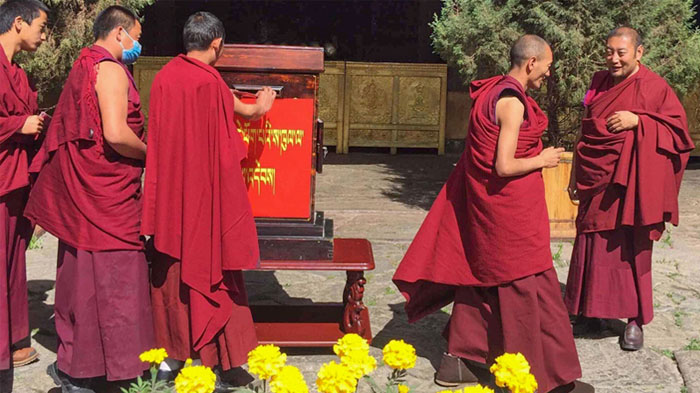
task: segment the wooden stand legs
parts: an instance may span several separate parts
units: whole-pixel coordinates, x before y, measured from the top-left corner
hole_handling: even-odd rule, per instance
[[[344,307],[343,316],[343,324],[342,329],[344,333],[355,333],[370,340],[371,334],[368,309],[363,303],[364,287],[366,283],[363,271],[347,271],[347,280],[343,295],[343,303]]]

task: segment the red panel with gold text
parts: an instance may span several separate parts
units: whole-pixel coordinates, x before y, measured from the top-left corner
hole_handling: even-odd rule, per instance
[[[242,162],[243,176],[248,188],[248,194],[255,217],[274,218],[310,218],[310,193],[314,99],[277,98],[272,108],[262,119],[250,121],[238,116],[235,120],[238,130],[248,147],[248,158]],[[253,98],[245,98],[242,102],[255,103]]]

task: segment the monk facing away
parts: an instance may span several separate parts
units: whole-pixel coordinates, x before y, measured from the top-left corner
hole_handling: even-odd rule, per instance
[[[222,53],[226,32],[221,21],[209,12],[199,12],[190,16],[184,27],[183,40],[186,52],[167,63],[155,77],[151,90],[145,184],[142,234],[152,236],[154,250],[152,262],[151,286],[157,346],[166,348],[169,358],[160,366],[159,379],[172,379],[187,358],[198,358],[218,374],[216,392],[223,392],[253,379],[238,367],[247,362],[247,353],[258,345],[241,270],[255,268],[259,261],[257,233],[241,169],[241,162],[247,154],[247,149],[234,123],[234,113],[253,119],[261,117],[271,108],[275,94],[269,87],[259,91],[256,104],[244,104],[236,98],[213,65]]]
[[[586,111],[576,146],[569,188],[570,198],[580,201],[576,224],[577,231],[566,288],[565,302],[569,312],[580,316],[577,323],[586,330],[604,329],[603,318],[627,318],[627,325],[618,342],[623,350],[637,350],[643,347],[643,327],[653,319],[653,294],[651,281],[653,240],[660,240],[666,222],[678,225],[678,193],[690,151],[695,147],[688,132],[686,114],[678,98],[665,80],[640,63],[644,50],[640,34],[630,27],[618,27],[609,34],[606,45],[606,60],[608,69],[595,73],[584,101]]]
[[[138,91],[125,63],[133,62],[140,52],[141,25],[133,12],[120,6],[111,6],[99,14],[93,24],[94,44],[82,50],[66,81],[40,154],[46,161],[31,192],[25,215],[59,239],[55,297],[55,320],[58,339],[57,363],[50,365],[47,371],[64,392],[92,393],[93,378],[105,376],[108,381],[129,380],[141,375],[148,365],[139,360],[139,353],[154,347],[153,323],[148,280],[148,267],[140,234],[141,200],[141,178],[146,150],[143,132],[144,118],[141,113]]]
[[[541,168],[557,167],[563,149],[542,147],[541,135],[548,125],[547,117],[526,91],[539,88],[550,73],[552,53],[548,44],[536,35],[524,35],[511,48],[511,68],[507,75],[471,82],[470,90],[473,101],[465,150],[452,174],[438,196],[392,279],[407,300],[406,309],[411,323],[454,301],[453,312],[444,333],[449,345],[434,379],[438,385],[449,386],[477,382],[473,367],[485,367],[504,353],[522,353],[529,362],[538,385],[538,392],[594,392],[590,385],[577,381],[581,372],[568,315],[564,306],[551,254],[549,226]]]
[[[12,60],[21,51],[35,52],[46,38],[45,29],[49,9],[39,0],[9,0],[0,5],[0,380],[0,391],[8,392],[12,391],[10,374],[12,368],[24,365],[35,360],[39,354],[29,346],[17,347],[20,341],[27,339],[29,334],[25,252],[32,234],[33,225],[22,215],[29,192],[29,178],[28,167],[38,145],[37,139],[43,128],[43,117],[38,116],[37,93],[30,84],[25,73],[19,65]]]

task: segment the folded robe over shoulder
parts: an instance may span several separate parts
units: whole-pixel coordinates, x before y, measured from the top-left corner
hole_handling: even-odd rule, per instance
[[[0,47],[0,196],[5,195],[14,190],[27,186],[29,182],[28,166],[34,152],[35,139],[33,135],[24,135],[17,133],[23,126],[29,116],[36,114],[38,108],[36,91],[31,87],[24,71],[17,64],[9,62],[1,45]]]
[[[104,141],[95,84],[100,62],[108,61],[121,65],[130,81],[128,93],[127,123],[134,134],[143,139],[144,117],[140,110],[140,97],[134,81],[125,65],[119,62],[103,47],[94,45],[82,50],[71,71],[65,84],[44,141],[30,168],[32,172],[40,172],[29,198],[25,216],[64,242],[78,249],[88,251],[143,250],[143,243],[139,236],[141,209],[141,176],[143,172],[143,161],[121,156]]]
[[[542,272],[553,267],[549,242],[549,224],[544,195],[544,186],[541,170],[517,177],[501,178],[495,172],[495,156],[500,128],[495,123],[495,105],[504,90],[519,98],[525,104],[525,118],[520,130],[515,157],[520,158],[535,157],[542,149],[541,135],[548,125],[546,116],[533,99],[526,95],[522,86],[512,77],[499,76],[474,82],[470,86],[473,104],[465,150],[446,184],[441,191],[393,277],[394,281],[407,300],[406,310],[410,321],[417,320],[453,301],[455,288],[459,286],[496,286],[530,275]]]
[[[594,75],[586,100],[589,114],[582,122],[582,135],[576,149],[576,180],[581,204],[577,221],[578,233],[584,233],[617,229],[623,226],[649,226],[651,239],[658,239],[663,231],[663,222],[678,224],[678,194],[684,170],[694,145],[688,131],[686,114],[679,100],[665,80],[641,64],[639,71],[614,87],[609,71],[600,71]],[[617,111],[631,111],[639,116],[639,126],[634,130],[612,133],[607,130],[606,119]]]
[[[236,292],[237,288],[227,288],[223,280],[223,271],[255,268],[260,260],[256,229],[241,170],[241,160],[245,158],[247,149],[234,124],[234,102],[232,94],[216,69],[195,59],[180,55],[165,65],[155,78],[151,89],[142,235],[154,235],[154,246],[158,251],[181,261],[181,281],[199,294],[190,298],[191,306],[207,312],[198,312],[191,321],[194,350],[198,350],[213,339],[228,321],[230,313],[221,311],[232,301],[229,292]]]

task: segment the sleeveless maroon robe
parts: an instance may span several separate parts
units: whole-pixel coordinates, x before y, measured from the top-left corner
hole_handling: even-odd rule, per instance
[[[456,167],[434,203],[394,276],[394,282],[407,299],[406,310],[410,321],[414,321],[454,301],[453,313],[445,333],[450,354],[487,364],[506,351],[523,353],[528,359],[543,393],[581,377],[581,372],[570,324],[562,301],[550,251],[549,223],[541,171],[535,171],[521,176],[502,178],[495,173],[495,158],[500,128],[495,122],[495,104],[504,92],[519,98],[525,104],[525,117],[519,135],[515,158],[534,157],[542,151],[541,135],[548,125],[546,116],[515,78],[500,76],[471,83],[473,104],[465,150]]]
[[[141,207],[141,178],[143,162],[120,156],[103,140],[101,121],[95,88],[97,70],[102,61],[111,61],[120,64],[105,48],[96,45],[83,49],[71,70],[40,152],[40,159],[32,169],[37,170],[44,164],[30,195],[25,216],[59,238],[58,265],[56,283],[55,315],[58,344],[58,369],[75,378],[106,376],[108,380],[130,379],[140,375],[149,366],[138,359],[140,353],[154,346],[153,327],[148,285],[148,268],[139,234]],[[130,80],[128,99],[127,123],[134,133],[143,139],[144,118],[140,111],[139,95],[129,70],[122,65]]]
[[[653,296],[651,282],[653,240],[658,240],[664,229],[664,222],[678,225],[678,195],[684,170],[694,145],[689,135],[685,111],[671,88],[662,78],[641,64],[639,71],[615,86],[608,70],[597,72],[594,76],[584,102],[588,109],[588,117],[582,120],[582,135],[576,149],[576,177],[580,200],[577,222],[577,233],[567,283],[565,302],[570,313],[602,318],[634,318],[639,325],[648,324],[653,318]],[[636,129],[612,134],[606,129],[606,119],[617,111],[631,111],[639,116],[639,125]]]
[[[142,234],[152,235],[155,252],[152,274],[152,295],[158,345],[166,348],[170,357],[183,361],[196,352],[206,366],[220,365],[224,369],[240,366],[247,361],[247,354],[257,343],[241,270],[257,267],[259,257],[257,234],[240,165],[247,151],[233,121],[233,96],[216,69],[195,59],[180,55],[165,65],[155,78],[151,90],[143,223]]]
[[[25,252],[31,238],[33,227],[23,214],[28,195],[29,178],[28,167],[36,146],[35,136],[18,134],[29,116],[36,114],[38,109],[36,92],[30,85],[25,73],[17,64],[9,62],[1,45],[0,48],[0,371],[12,368],[12,345],[25,338],[29,335]]]

